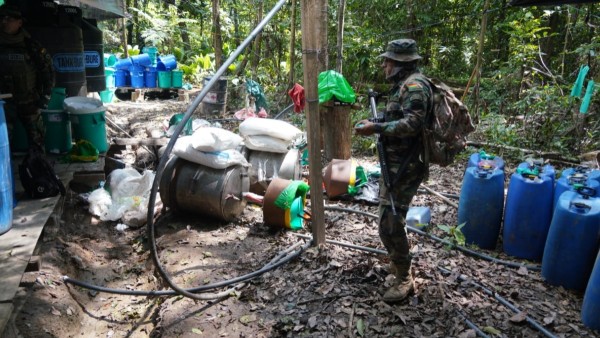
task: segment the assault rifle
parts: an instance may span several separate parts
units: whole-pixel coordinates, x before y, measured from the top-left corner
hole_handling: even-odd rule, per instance
[[[377,146],[377,150],[379,158],[381,171],[382,177],[383,175],[384,183],[388,191],[392,211],[394,216],[397,215],[395,207],[394,202],[391,186],[390,175],[383,142],[383,136],[380,134],[378,137]],[[369,89],[368,94],[370,103],[371,111],[373,115],[372,121],[376,123],[381,121],[378,116],[376,106],[375,98],[378,94],[371,89]]]

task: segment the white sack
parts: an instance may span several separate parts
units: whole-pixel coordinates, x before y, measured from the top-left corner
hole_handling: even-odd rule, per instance
[[[266,135],[253,135],[244,137],[244,142],[247,148],[253,150],[268,152],[279,153],[287,153],[289,149],[291,142]]]
[[[266,135],[281,139],[288,141],[291,141],[302,135],[302,131],[289,123],[281,120],[262,118],[248,118],[241,123],[239,127],[239,132],[242,137],[257,135]]]
[[[230,131],[221,128],[209,127],[198,128],[191,136],[192,136],[191,144],[194,149],[206,152],[220,151],[230,149],[235,149],[242,141],[242,137]]]
[[[231,166],[240,165],[247,167],[250,165],[249,164],[242,154],[238,150],[231,149],[213,152],[205,152],[194,149],[191,143],[191,136],[186,136],[178,139],[173,148],[173,153],[177,156],[186,160],[213,168],[218,169],[224,169]]]

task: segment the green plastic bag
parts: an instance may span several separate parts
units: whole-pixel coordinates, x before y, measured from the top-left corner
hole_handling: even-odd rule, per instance
[[[182,121],[185,114],[181,113],[172,116],[169,122],[169,126],[175,126],[179,124]],[[192,122],[191,118],[189,118],[185,125],[182,133],[185,135],[192,135],[193,133],[193,129]]]
[[[76,142],[76,143],[72,148],[67,155],[67,160],[70,162],[93,162],[97,161],[99,156],[99,152],[97,148],[90,142],[83,139]]]
[[[334,96],[338,101],[353,104],[356,100],[356,96],[352,88],[343,76],[343,75],[332,70],[319,73],[318,82],[318,86],[319,104],[331,100]]]
[[[249,94],[255,98],[255,107],[257,114],[261,108],[264,108],[266,112],[268,104],[262,88],[258,83],[252,80],[247,79],[246,83],[247,91]]]
[[[279,195],[274,202],[275,206],[281,209],[285,210],[290,209],[294,201],[298,197],[306,198],[305,197],[310,187],[306,182],[299,180],[295,181],[292,181]]]

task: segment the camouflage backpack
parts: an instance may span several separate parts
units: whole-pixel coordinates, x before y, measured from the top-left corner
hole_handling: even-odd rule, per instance
[[[474,126],[467,108],[454,94],[448,86],[440,81],[427,78],[432,87],[433,106],[432,111],[428,114],[425,128],[423,128],[424,154],[425,163],[431,163],[446,166],[453,163],[455,156],[466,148],[467,135],[475,130]]]

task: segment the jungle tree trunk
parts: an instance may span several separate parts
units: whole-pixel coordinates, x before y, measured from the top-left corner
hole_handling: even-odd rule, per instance
[[[212,29],[213,41],[213,45],[215,53],[215,69],[217,69],[222,65],[223,59],[223,51],[222,47],[223,43],[222,39],[220,21],[220,0],[212,0],[212,16],[213,22]]]
[[[178,24],[180,31],[181,39],[184,47],[183,50],[190,50],[191,48],[190,38],[189,35],[187,25],[184,21],[179,21]],[[179,4],[177,7],[178,18],[184,18],[183,4],[181,0]]]
[[[251,61],[251,70],[252,74],[255,74],[260,60],[260,56],[261,38],[263,34],[259,33],[254,40],[253,47],[253,51]],[[261,22],[263,18],[263,14],[264,0],[258,0],[257,2],[258,6],[257,17],[256,23]]]

